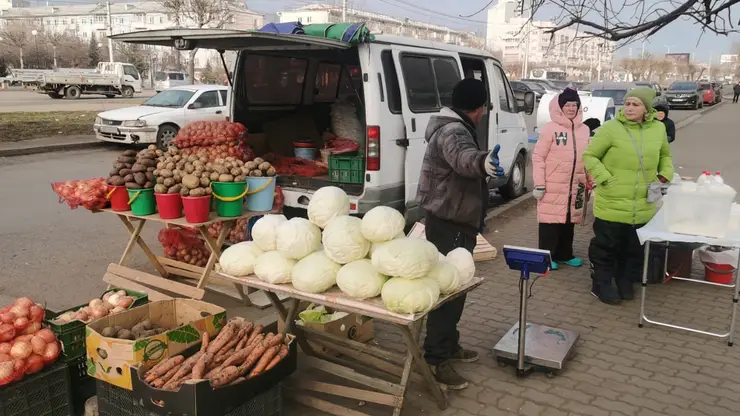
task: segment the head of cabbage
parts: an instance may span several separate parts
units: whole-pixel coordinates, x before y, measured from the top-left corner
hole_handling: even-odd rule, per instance
[[[358,218],[349,216],[337,216],[328,222],[322,234],[322,240],[324,251],[329,258],[340,264],[346,264],[350,262],[364,258],[367,254],[371,245],[370,241],[364,238],[361,229],[362,220]]]
[[[372,265],[381,273],[389,276],[409,278],[420,278],[426,276],[439,260],[438,252],[435,246],[431,243],[423,239],[415,238],[399,238],[382,244],[376,249],[372,255]]]
[[[365,238],[372,242],[383,242],[393,240],[400,232],[402,235],[405,224],[405,218],[400,212],[390,207],[380,205],[373,208],[366,213],[362,220],[362,233]]]
[[[302,291],[312,293],[321,293],[329,289],[336,284],[336,275],[342,266],[328,258],[324,252],[314,252],[297,262],[292,272],[292,283],[295,288]]]
[[[254,242],[262,251],[272,251],[276,250],[276,246],[277,228],[283,223],[287,221],[287,218],[283,215],[267,214],[255,222],[251,231],[251,235]]]
[[[387,309],[393,312],[405,314],[410,314],[424,312],[428,311],[435,305],[439,298],[440,290],[439,286],[435,280],[428,278],[410,279],[395,277],[388,280],[383,286],[381,293],[382,300]]]
[[[370,249],[368,254],[370,258],[372,255],[375,251],[378,248],[382,245],[386,243],[388,241],[383,241],[385,242],[373,242]],[[394,238],[395,239],[399,239],[406,238],[406,235],[405,235],[402,230],[401,233],[397,234]]]
[[[458,271],[460,280],[460,286],[465,285],[471,281],[475,274],[475,263],[472,254],[464,248],[459,247],[449,252],[446,257],[447,261],[454,266],[455,266]]]
[[[279,225],[277,230],[276,245],[276,249],[283,255],[288,258],[299,260],[316,251],[321,244],[321,230],[315,225],[303,218],[293,218]]]
[[[349,198],[345,192],[340,188],[332,186],[327,186],[318,189],[313,195],[310,200],[307,209],[308,219],[317,226],[323,229],[330,220],[337,216],[349,215],[350,209],[350,203]]]
[[[460,280],[458,270],[446,260],[440,260],[436,266],[432,269],[426,277],[435,280],[439,285],[441,293],[445,295],[455,292],[460,286]]]
[[[225,249],[221,255],[219,263],[223,272],[233,276],[246,276],[253,273],[256,260],[263,252],[253,241],[241,242],[233,245]]]
[[[371,261],[367,259],[361,259],[346,264],[341,267],[336,277],[336,284],[342,292],[351,297],[357,299],[366,299],[375,297],[379,295],[384,284],[388,279],[388,277],[379,273],[372,265]]]
[[[291,282],[292,271],[296,263],[295,260],[287,258],[277,251],[270,251],[263,254],[258,257],[255,263],[254,272],[259,279],[272,284],[282,284]]]

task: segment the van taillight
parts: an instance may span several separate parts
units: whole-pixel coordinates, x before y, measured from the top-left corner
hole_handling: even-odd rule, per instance
[[[367,129],[366,158],[366,170],[371,171],[378,171],[380,167],[380,126],[368,126]]]

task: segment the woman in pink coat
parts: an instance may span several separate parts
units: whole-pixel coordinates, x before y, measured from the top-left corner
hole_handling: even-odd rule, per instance
[[[532,157],[534,176],[534,197],[538,200],[539,245],[540,249],[549,250],[553,261],[551,269],[556,271],[559,262],[575,267],[582,266],[582,260],[573,255],[574,224],[580,223],[583,217],[587,179],[582,157],[590,138],[589,128],[582,123],[583,113],[579,96],[575,90],[567,88],[549,103],[551,121],[542,128]]]

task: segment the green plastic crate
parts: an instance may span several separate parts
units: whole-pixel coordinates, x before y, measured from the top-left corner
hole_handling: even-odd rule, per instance
[[[59,324],[52,322],[55,318],[67,312],[74,311],[88,305],[83,304],[58,312],[46,309],[44,323],[55,333],[61,342],[62,350],[62,361],[67,362],[86,354],[85,333],[85,329],[86,323],[79,321],[74,321],[63,324]],[[106,293],[113,291],[124,290],[127,295],[134,298],[134,302],[129,309],[147,304],[149,301],[146,293],[123,289],[114,288],[104,291],[100,298]]]
[[[360,184],[364,182],[365,166],[365,159],[364,155],[356,156],[351,156],[329,155],[329,181],[340,183]]]

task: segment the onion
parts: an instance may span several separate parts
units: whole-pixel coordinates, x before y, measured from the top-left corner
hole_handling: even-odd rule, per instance
[[[119,297],[127,296],[127,294],[125,290],[120,290],[115,293],[119,295]]]
[[[14,374],[14,361],[5,361],[0,363],[0,385],[6,384],[13,378]]]
[[[89,302],[89,307],[94,308],[103,306],[103,300],[99,299],[94,299]]]
[[[29,313],[30,307],[31,306],[19,305],[17,304],[12,307],[10,311],[18,317],[27,317]]]
[[[113,314],[125,311],[126,309],[126,308],[119,306],[117,306],[111,310],[110,313]]]
[[[16,334],[16,330],[12,324],[0,324],[0,342],[12,341]]]
[[[0,363],[11,361],[12,361],[12,357],[8,354],[0,354]]]
[[[35,337],[39,337],[43,339],[45,342],[47,344],[55,342],[57,339],[56,335],[49,329],[48,328],[44,328],[40,330],[35,334]]]
[[[21,377],[19,378],[22,378],[22,374],[24,373],[26,366],[26,360],[17,358],[13,360],[13,364],[14,370],[15,372],[20,373]]]
[[[17,317],[14,313],[10,312],[5,312],[0,314],[0,322],[4,323],[9,324],[13,323],[17,318]]]
[[[31,340],[31,344],[32,348],[34,354],[42,355],[44,353],[47,343],[44,339],[38,336],[34,336]]]
[[[12,347],[12,344],[8,342],[2,342],[4,343],[0,343],[0,354],[9,354]]]
[[[29,313],[29,317],[32,322],[36,322],[41,323],[43,320],[45,316],[45,311],[43,307],[36,305],[34,305],[30,308]]]
[[[30,298],[26,297],[22,297],[22,298],[17,299],[14,304],[14,305],[23,307],[26,309],[28,309],[35,304]]]
[[[39,322],[31,322],[21,333],[21,334],[26,335],[32,335],[34,334],[41,329],[41,323]]]
[[[103,295],[102,300],[105,302],[107,302],[110,297],[111,296],[116,292],[110,291],[112,292],[108,292]]]
[[[60,348],[58,342],[47,344],[46,348],[43,355],[43,359],[45,364],[49,364],[55,361],[58,357],[60,353]]]
[[[112,305],[117,306],[119,301],[120,301],[121,297],[118,293],[116,293],[109,297],[108,302],[109,303]]]
[[[26,328],[29,324],[29,322],[28,318],[24,317],[20,317],[15,320],[13,324],[16,329],[18,330],[22,330]]]
[[[30,341],[33,337],[35,335],[19,335],[11,342],[14,346],[16,342],[23,342],[30,343]]]
[[[30,356],[33,351],[33,349],[30,343],[22,341],[15,343],[12,347],[10,353],[11,357],[15,359],[24,359]]]
[[[91,317],[94,319],[98,319],[103,317],[107,315],[109,311],[105,308],[101,306],[102,307],[93,308],[92,310]]]
[[[41,355],[33,354],[28,358],[25,373],[28,374],[33,374],[42,370],[44,366],[44,360]]]
[[[79,310],[74,318],[82,321],[85,322],[89,320],[89,316],[87,312],[85,310],[81,310],[80,311]]]
[[[134,300],[132,297],[130,297],[126,296],[128,297],[123,297],[116,305],[124,308],[128,308],[133,304]]]

